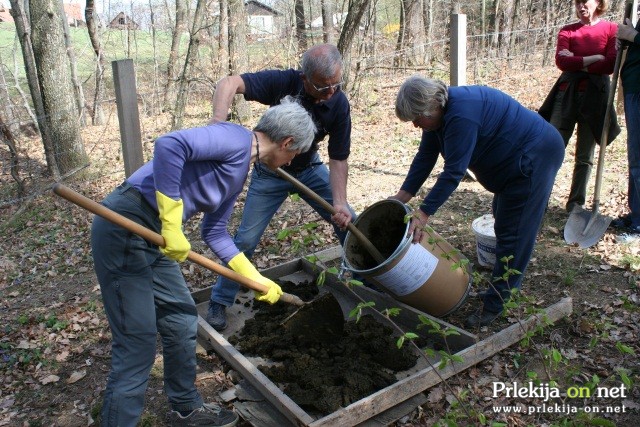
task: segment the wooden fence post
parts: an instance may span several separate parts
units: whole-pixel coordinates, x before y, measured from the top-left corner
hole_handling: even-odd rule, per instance
[[[125,176],[128,177],[144,163],[142,151],[141,133],[134,70],[132,58],[123,60],[112,61],[112,66],[120,132],[125,170]]]
[[[451,16],[450,55],[450,86],[461,86],[466,85],[466,70],[467,66],[466,55],[467,44],[466,41],[467,33],[466,29],[467,23],[467,19],[466,14],[459,13],[459,5],[456,5]]]

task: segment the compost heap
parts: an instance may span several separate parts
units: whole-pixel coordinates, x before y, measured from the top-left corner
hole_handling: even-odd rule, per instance
[[[317,412],[326,415],[365,397],[396,382],[395,372],[407,370],[415,365],[417,356],[407,344],[398,350],[392,328],[381,324],[368,315],[362,316],[358,322],[348,321],[341,336],[337,336],[330,343],[309,341],[303,337],[295,337],[280,323],[296,309],[292,306],[281,302],[271,305],[254,301],[255,317],[246,321],[244,328],[228,340],[246,356],[257,356],[278,363],[274,366],[262,366],[258,367],[271,381],[281,386],[284,392],[301,407],[310,413]],[[281,284],[283,291],[297,295],[304,301],[311,301],[318,293],[318,287],[313,283],[294,284],[285,282]]]

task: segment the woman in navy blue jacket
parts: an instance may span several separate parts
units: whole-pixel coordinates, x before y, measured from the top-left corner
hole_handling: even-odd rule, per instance
[[[512,289],[520,289],[523,274],[530,259],[556,175],[562,163],[564,155],[564,144],[559,132],[536,113],[529,110],[507,95],[495,89],[479,86],[447,87],[443,82],[415,75],[405,81],[399,90],[396,101],[396,115],[400,120],[413,122],[414,126],[423,129],[421,143],[404,182],[394,198],[406,203],[415,195],[432,171],[440,154],[444,160],[444,169],[418,209],[414,213],[409,229],[415,243],[422,239],[423,230],[429,219],[454,191],[469,168],[480,183],[494,195],[492,210],[495,218],[496,254],[492,285],[483,295],[483,306],[465,321],[468,327],[487,325],[499,316]],[[515,269],[519,272],[504,279],[505,268]]]

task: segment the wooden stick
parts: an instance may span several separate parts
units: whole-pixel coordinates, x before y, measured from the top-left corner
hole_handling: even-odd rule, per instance
[[[59,196],[101,217],[132,232],[153,244],[161,247],[165,246],[164,238],[159,234],[131,220],[59,183],[56,183],[53,187],[53,192]],[[228,268],[223,266],[204,256],[190,250],[187,259],[205,268],[231,280],[235,281],[248,288],[263,294],[270,289],[265,285],[250,279]],[[293,305],[302,306],[305,304],[299,297],[284,292],[280,300]]]
[[[315,202],[319,203],[322,207],[333,215],[336,211],[333,206],[308,187],[285,171],[281,168],[278,168],[276,172],[283,178],[291,183],[308,196],[312,198]],[[382,264],[386,259],[360,230],[350,222],[347,227],[347,228],[359,241],[374,259],[378,264]]]

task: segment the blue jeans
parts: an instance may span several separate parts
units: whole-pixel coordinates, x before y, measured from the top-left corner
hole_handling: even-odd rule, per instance
[[[532,254],[539,229],[542,222],[557,172],[562,164],[564,156],[564,148],[561,136],[557,130],[546,123],[545,128],[540,137],[540,142],[514,162],[518,162],[511,171],[502,171],[509,174],[510,178],[504,189],[494,195],[492,208],[495,221],[494,227],[496,236],[496,261],[493,271],[493,285],[483,298],[484,309],[493,312],[500,312],[503,308],[503,302],[508,300],[512,289],[520,289],[525,271]],[[517,270],[521,273],[509,275],[506,280],[498,279],[506,272],[505,267]],[[513,256],[511,260],[505,263],[502,258]]]
[[[290,193],[297,193],[325,220],[331,222],[331,214],[310,198],[297,190],[294,185],[279,177],[276,173],[258,163],[253,170],[240,225],[234,238],[235,246],[250,259],[254,252],[266,228],[278,209]],[[329,203],[333,204],[332,194],[329,179],[329,171],[326,165],[322,164],[317,153],[310,162],[319,164],[307,168],[297,174],[293,174],[296,178]],[[229,307],[234,303],[235,297],[239,289],[239,284],[233,281],[220,276],[212,289],[210,301],[219,303]],[[334,225],[335,232],[342,245],[347,234]],[[356,217],[355,211],[349,207],[353,221]]]
[[[640,226],[640,93],[634,93],[624,95],[624,106],[627,131],[627,144],[629,173],[628,192],[628,203],[630,211],[630,215],[631,225],[635,227]]]
[[[173,410],[188,411],[202,407],[203,401],[195,386],[197,315],[196,307],[182,275],[178,263],[164,256],[156,247],[121,227],[96,216],[91,228],[91,240],[94,265],[112,335],[112,361],[105,391],[101,426],[135,427],[143,409],[145,394],[151,369],[155,360],[157,333],[161,336],[164,364],[164,388]],[[139,192],[127,184],[123,184],[111,193],[103,202],[105,206],[146,227],[160,233],[161,224],[156,211],[143,199]]]

